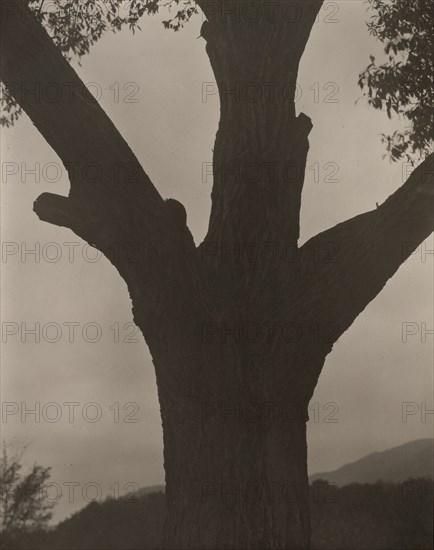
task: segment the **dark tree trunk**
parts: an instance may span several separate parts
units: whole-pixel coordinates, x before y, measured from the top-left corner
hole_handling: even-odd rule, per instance
[[[316,346],[314,357],[308,359],[308,338],[297,336],[301,329],[296,311],[304,308],[294,300],[291,307],[297,326],[275,318],[282,296],[288,293],[287,279],[281,282],[283,265],[282,250],[298,241],[300,203],[308,145],[307,137],[311,127],[308,117],[295,115],[294,92],[299,62],[315,16],[312,5],[307,6],[298,21],[288,24],[283,17],[283,6],[252,24],[239,9],[243,3],[231,2],[231,11],[211,13],[202,30],[220,94],[221,116],[214,149],[214,181],[209,233],[199,250],[200,270],[213,304],[211,317],[198,317],[191,346],[201,348],[206,358],[192,379],[190,372],[181,383],[188,393],[181,401],[159,383],[159,393],[163,419],[167,497],[169,513],[165,545],[170,548],[197,549],[229,549],[308,548],[310,539],[306,437],[307,406],[315,384],[299,378],[307,361],[323,363],[324,348]],[[291,278],[294,285],[297,277],[295,268]],[[288,368],[295,376],[287,378]]]
[[[2,0],[2,80],[68,168],[71,182],[69,198],[43,193],[33,207],[42,220],[72,229],[75,233],[104,252],[127,283],[133,306],[134,319],[146,338],[155,365],[163,426],[168,515],[164,548],[188,550],[250,550],[307,549],[310,543],[306,434],[307,409],[325,359],[334,344],[417,246],[432,232],[432,155],[415,170],[406,183],[379,208],[342,223],[298,247],[300,204],[311,123],[307,115],[296,115],[292,96],[301,57],[321,2],[300,2],[301,13],[284,12],[289,3],[279,2],[271,14],[253,22],[241,14],[242,2],[231,1],[229,12],[216,9],[227,2],[197,1],[208,17],[202,31],[221,96],[221,118],[214,151],[214,181],[209,232],[197,249],[186,224],[185,209],[175,200],[164,201],[101,107],[89,98],[86,88],[24,4]],[[44,83],[73,84],[56,104],[21,92],[24,85],[31,89]],[[91,186],[80,178],[81,168],[89,163],[98,163],[104,177]],[[140,256],[132,262],[128,243],[140,244]],[[113,179],[113,165],[120,169],[121,178]]]
[[[295,406],[282,408],[277,405],[252,399],[234,402],[226,398],[218,402],[205,400],[202,407],[197,406],[199,418],[189,435],[184,431],[182,437],[165,429],[165,455],[167,507],[169,512],[164,548],[206,550],[229,549],[233,550],[285,548],[304,549],[309,547],[310,533],[308,507],[308,490],[305,418]]]

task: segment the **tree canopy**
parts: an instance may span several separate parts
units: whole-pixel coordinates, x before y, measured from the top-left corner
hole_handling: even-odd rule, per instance
[[[376,109],[385,110],[390,119],[395,114],[409,122],[409,126],[403,131],[396,130],[392,135],[381,135],[389,157],[394,161],[404,158],[412,161],[415,157],[424,157],[431,151],[433,142],[434,100],[433,38],[434,18],[434,2],[425,0],[368,0],[372,14],[368,27],[370,34],[384,44],[384,50],[387,56],[387,61],[379,65],[371,55],[371,63],[359,76],[359,84],[370,104]]]

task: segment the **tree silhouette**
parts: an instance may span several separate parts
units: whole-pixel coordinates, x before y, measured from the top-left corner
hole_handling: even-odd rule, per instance
[[[0,513],[1,525],[0,540],[2,548],[6,550],[12,545],[13,541],[25,531],[40,529],[45,526],[52,515],[51,511],[55,504],[46,497],[45,486],[50,476],[50,468],[40,466],[35,464],[27,474],[22,474],[22,458],[25,448],[15,449],[10,448],[3,442],[0,463]]]
[[[252,18],[242,0],[198,0],[194,2],[171,2],[181,8],[174,16],[180,24],[189,15],[182,8],[200,8],[206,17],[201,32],[220,92],[221,106],[220,121],[214,148],[212,204],[208,233],[197,248],[188,228],[184,206],[172,199],[164,201],[128,146],[101,107],[89,97],[87,89],[62,54],[70,51],[70,38],[56,42],[37,19],[23,2],[2,0],[2,79],[11,96],[24,110],[67,168],[71,185],[68,198],[44,192],[33,205],[40,220],[69,228],[106,255],[126,282],[132,300],[134,319],[148,343],[155,367],[163,427],[167,509],[164,548],[212,549],[304,549],[310,546],[309,495],[306,434],[308,406],[326,357],[336,341],[378,294],[398,268],[432,232],[433,154],[415,169],[405,184],[374,211],[364,213],[321,233],[299,247],[299,216],[311,121],[304,113],[296,114],[295,105],[284,92],[288,83],[296,83],[299,64],[322,1],[274,2],[271,12],[265,0],[250,1],[263,16]],[[99,167],[100,177],[90,185],[83,176],[83,169],[91,164]],[[249,89],[252,83],[264,92],[258,102],[236,92]],[[51,87],[59,91],[55,102],[36,92]],[[131,2],[145,11],[157,10],[159,2]],[[141,246],[139,257],[133,260],[128,252],[131,242]],[[112,20],[106,19],[107,28],[119,28]],[[113,254],[114,243],[122,253]]]

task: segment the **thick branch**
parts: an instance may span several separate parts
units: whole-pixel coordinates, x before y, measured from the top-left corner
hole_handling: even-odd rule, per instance
[[[88,205],[100,223],[121,224],[127,212],[132,229],[144,228],[149,239],[157,239],[160,228],[158,220],[164,211],[164,202],[139,164],[133,153],[110,120],[25,4],[20,1],[1,0],[2,15],[1,36],[1,78],[16,100],[29,116],[34,124],[59,156],[67,169],[71,183],[70,197]],[[51,216],[47,202],[43,216],[45,220],[56,224],[60,215],[59,208],[65,208],[65,214],[69,219],[69,227],[74,228],[73,202],[59,200]],[[38,215],[41,202],[37,201],[36,208]],[[82,215],[77,209],[76,214],[80,219]]]
[[[277,0],[273,1],[267,0],[238,0],[196,0],[196,3],[210,22],[227,22],[231,20],[234,23],[239,23],[242,18],[250,23],[274,21],[282,15],[282,10],[286,10],[287,17],[293,20],[299,18],[300,14],[311,14],[314,20],[323,3],[324,0],[299,0],[295,2],[292,0]]]
[[[322,2],[307,0],[300,2],[268,2],[261,0],[246,3],[242,0],[205,2],[198,2],[207,16],[202,31],[220,95],[221,115],[214,150],[213,166],[214,176],[212,195],[212,209],[206,243],[227,243],[230,248],[253,240],[260,245],[262,239],[297,242],[299,233],[299,212],[311,123],[305,115],[296,116],[294,97],[299,64],[317,14]]]
[[[319,234],[311,239],[301,248],[302,258],[302,294],[307,291],[311,294],[312,318],[322,323],[334,323],[335,339],[348,329],[355,319],[375,297],[403,263],[426,238],[432,233],[434,226],[433,200],[434,196],[434,154],[432,154],[417,167],[404,185],[375,210],[360,215]]]
[[[71,186],[68,198],[46,193],[42,194],[35,203],[34,210],[42,220],[70,228],[78,235],[101,250],[118,269],[128,286],[134,305],[135,318],[147,337],[155,327],[155,317],[167,315],[171,305],[161,300],[161,294],[191,292],[195,288],[193,260],[194,244],[187,227],[183,207],[175,201],[164,202],[121,135],[25,4],[19,1],[1,0],[2,17],[1,28],[1,79],[67,168]]]

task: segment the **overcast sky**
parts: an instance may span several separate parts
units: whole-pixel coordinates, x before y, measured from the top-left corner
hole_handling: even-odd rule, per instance
[[[38,221],[31,204],[43,190],[67,195],[68,182],[64,175],[55,183],[58,158],[24,115],[14,129],[2,130],[2,330],[14,332],[2,346],[1,399],[12,414],[2,417],[2,437],[30,442],[26,461],[52,466],[52,480],[64,489],[54,517],[59,520],[86,504],[83,493],[92,499],[97,482],[103,494],[125,493],[124,484],[130,482],[142,486],[163,483],[162,434],[154,372],[147,346],[131,324],[131,306],[124,281],[106,260],[100,258],[70,231]],[[432,408],[433,368],[433,336],[423,332],[433,328],[431,308],[433,297],[433,243],[431,238],[399,271],[336,344],[327,361],[315,393],[309,431],[309,467],[311,473],[336,468],[363,455],[433,434],[433,416],[423,412]],[[210,206],[211,179],[202,181],[203,164],[211,161],[219,109],[217,95],[202,101],[203,84],[214,80],[200,33],[201,17],[197,16],[178,34],[163,29],[161,15],[141,20],[142,31],[133,36],[128,30],[105,36],[75,68],[85,83],[93,82],[92,90],[101,95],[102,105],[126,139],[163,197],[176,197],[187,207],[189,225],[198,244],[206,232]],[[359,100],[358,74],[369,62],[369,54],[382,52],[378,44],[367,34],[364,1],[328,2],[314,28],[301,64],[299,109],[313,119],[308,166],[320,165],[319,182],[315,181],[315,170],[307,169],[302,208],[302,243],[314,234],[359,213],[373,209],[402,184],[406,165],[384,161],[380,133],[395,129],[399,124]],[[21,343],[21,322],[29,328],[40,322],[41,343],[30,335]],[[23,407],[33,408],[40,403],[39,423],[32,414],[22,419]],[[337,182],[324,181],[332,166],[338,166]],[[21,253],[36,247],[40,246],[39,259],[29,253],[23,263]],[[21,163],[29,169],[35,166],[41,178],[23,174]],[[5,175],[5,163],[17,163],[17,174]],[[402,341],[403,322],[415,334]],[[73,502],[69,502],[68,484],[77,484]],[[78,323],[73,343],[68,338],[72,322]],[[403,422],[403,402],[413,414]],[[63,327],[58,343],[46,341],[56,339],[56,325]],[[338,102],[323,102],[330,92]],[[101,420],[91,422],[100,407]],[[114,99],[119,82],[119,103]],[[94,339],[101,330],[99,342],[85,341]],[[60,411],[59,421],[50,422]],[[129,335],[133,342],[122,342]]]

